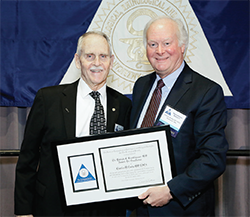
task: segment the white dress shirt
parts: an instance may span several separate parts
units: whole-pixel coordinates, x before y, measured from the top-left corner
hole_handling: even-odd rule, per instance
[[[82,78],[81,78],[78,85],[77,89],[76,108],[76,137],[80,137],[89,135],[89,127],[91,118],[94,112],[95,104],[95,100],[88,94],[92,92],[92,91]],[[97,91],[100,93],[100,100],[104,108],[104,110],[106,121],[107,119],[107,100],[106,87],[106,83],[105,85]]]
[[[182,71],[185,65],[184,61],[183,61],[180,67],[175,71],[169,75],[164,78],[163,79],[165,86],[162,87],[162,96],[158,111],[157,110],[157,114],[155,118],[157,118],[158,115],[162,107],[170,92],[175,82]],[[147,99],[140,116],[139,120],[137,124],[137,128],[140,128],[144,117],[146,113],[148,107],[152,96],[155,89],[157,85],[158,80],[162,79],[156,74],[156,78],[154,83],[151,89]]]

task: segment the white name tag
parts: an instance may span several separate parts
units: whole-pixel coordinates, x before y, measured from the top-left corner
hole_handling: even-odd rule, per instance
[[[169,106],[167,106],[160,119],[158,124],[156,125],[170,125],[171,131],[171,135],[172,137],[176,137],[183,123],[186,118],[186,115],[183,114],[174,109]]]
[[[114,132],[120,131],[124,130],[124,127],[122,125],[116,124],[115,125]]]

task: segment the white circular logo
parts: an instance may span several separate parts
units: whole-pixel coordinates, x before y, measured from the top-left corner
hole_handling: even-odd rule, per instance
[[[79,175],[84,178],[86,178],[87,177],[89,173],[88,170],[83,168],[83,170],[82,168],[79,172]]]
[[[114,0],[112,1],[107,1],[105,5],[101,5],[97,12],[96,17],[90,29],[95,30],[99,30],[107,34],[111,41],[113,53],[115,57],[113,67],[109,74],[108,80],[108,84],[123,93],[131,93],[135,81],[141,76],[152,72],[153,70],[146,57],[146,51],[143,42],[143,31],[144,27],[149,20],[160,15],[167,15],[172,17],[181,19],[185,25],[188,32],[189,30],[186,20],[179,8],[186,9],[178,2],[178,7],[169,1],[163,0]]]

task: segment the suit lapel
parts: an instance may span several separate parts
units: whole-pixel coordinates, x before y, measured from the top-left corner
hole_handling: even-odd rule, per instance
[[[70,85],[66,85],[64,90],[62,92],[62,106],[64,118],[65,125],[67,136],[68,138],[72,138],[75,137],[76,119],[76,95],[77,91],[78,81],[77,81]]]
[[[118,100],[109,87],[107,87],[107,131],[109,132],[113,132],[114,130],[114,126],[118,118],[119,112],[119,102]]]
[[[165,109],[167,105],[168,105],[173,108],[176,106],[176,105],[188,90],[189,89],[192,82],[192,71],[186,63],[185,66],[183,70],[175,83],[168,96],[162,107],[160,112],[157,118],[156,123],[158,123],[158,121]]]
[[[136,95],[140,98],[133,98],[133,106],[136,113],[132,116],[137,118],[132,119],[131,122],[132,122],[131,124],[132,128],[136,127],[136,123],[137,124],[141,113],[148,96],[149,93],[151,89],[156,77],[156,72],[150,74],[150,75],[146,77],[148,79],[142,82],[144,83],[138,85],[138,89],[134,91],[140,92],[141,93]]]

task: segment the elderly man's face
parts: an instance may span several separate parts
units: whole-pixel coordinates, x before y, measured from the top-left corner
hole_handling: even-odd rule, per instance
[[[185,49],[185,45],[179,47],[178,43],[178,39],[176,34],[177,30],[176,24],[170,20],[166,20],[162,19],[154,22],[149,28],[147,32],[147,56],[149,61],[156,72],[162,79],[167,76],[173,72],[178,68],[179,68],[183,61],[183,54]]]
[[[81,69],[81,75],[82,79],[86,82],[91,89],[96,91],[97,90],[101,88],[106,82],[109,71],[112,67],[113,63],[113,57],[114,56],[110,57],[109,47],[107,42],[105,38],[99,35],[92,34],[83,39],[81,57],[77,54],[75,54],[75,59],[77,68]]]

